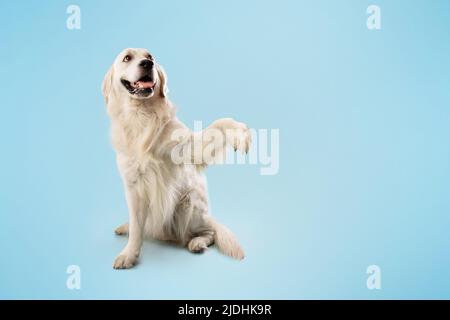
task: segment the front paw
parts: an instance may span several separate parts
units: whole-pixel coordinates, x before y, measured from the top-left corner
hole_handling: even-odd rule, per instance
[[[138,257],[137,255],[123,254],[119,254],[121,255],[117,256],[114,262],[113,267],[115,269],[129,269],[136,265],[137,263]]]

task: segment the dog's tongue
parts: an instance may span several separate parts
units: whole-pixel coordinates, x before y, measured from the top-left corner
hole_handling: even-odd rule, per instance
[[[137,81],[136,83],[135,81],[135,86],[140,89],[144,89],[151,88],[154,86],[154,82],[150,81],[144,82],[146,81]]]

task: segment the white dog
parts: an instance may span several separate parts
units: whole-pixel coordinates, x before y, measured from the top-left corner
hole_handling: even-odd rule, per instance
[[[201,171],[209,163],[204,160],[204,153],[208,147],[203,138],[219,132],[225,138],[222,143],[215,143],[211,156],[218,157],[228,145],[247,153],[251,142],[251,136],[247,126],[231,119],[220,119],[201,132],[193,133],[176,118],[175,109],[167,96],[167,78],[161,66],[156,63],[152,55],[146,49],[125,49],[117,58],[105,77],[102,88],[112,125],[112,140],[117,156],[117,163],[124,185],[129,214],[129,223],[116,228],[116,234],[129,234],[128,243],[115,260],[113,266],[117,269],[125,269],[133,267],[137,262],[144,237],[148,236],[160,240],[175,241],[188,248],[192,252],[202,252],[214,242],[222,253],[237,259],[243,259],[244,253],[234,236],[228,229],[214,220],[208,213],[208,199],[205,181]],[[185,157],[190,157],[191,163],[173,161],[173,151],[182,149]],[[200,141],[200,147],[195,147]]]

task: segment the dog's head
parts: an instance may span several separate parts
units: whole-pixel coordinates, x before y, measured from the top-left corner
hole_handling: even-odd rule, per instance
[[[107,103],[110,95],[114,92],[120,95],[125,94],[134,99],[150,99],[154,97],[165,97],[167,93],[166,76],[161,66],[156,63],[154,58],[148,50],[144,49],[130,48],[124,50],[118,55],[113,64],[107,73],[103,81],[102,90]]]

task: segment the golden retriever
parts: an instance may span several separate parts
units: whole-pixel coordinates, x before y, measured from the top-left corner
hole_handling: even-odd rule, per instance
[[[190,252],[201,253],[214,242],[221,252],[236,259],[243,259],[244,253],[234,236],[227,228],[216,221],[209,215],[206,183],[202,170],[212,161],[207,161],[205,154],[209,154],[212,159],[220,158],[226,147],[230,146],[243,152],[247,152],[251,143],[251,134],[246,125],[228,118],[218,120],[201,132],[193,132],[177,119],[174,107],[168,97],[166,74],[148,50],[131,48],[122,50],[103,79],[102,90],[112,127],[112,142],[115,149],[118,168],[123,181],[129,214],[129,222],[117,228],[116,233],[120,235],[128,234],[128,243],[116,258],[113,265],[114,269],[129,269],[137,263],[144,237],[149,237],[160,240],[174,241],[188,248]],[[174,161],[176,154],[189,161]],[[218,133],[224,140],[216,138]],[[212,136],[217,139],[212,144]]]

